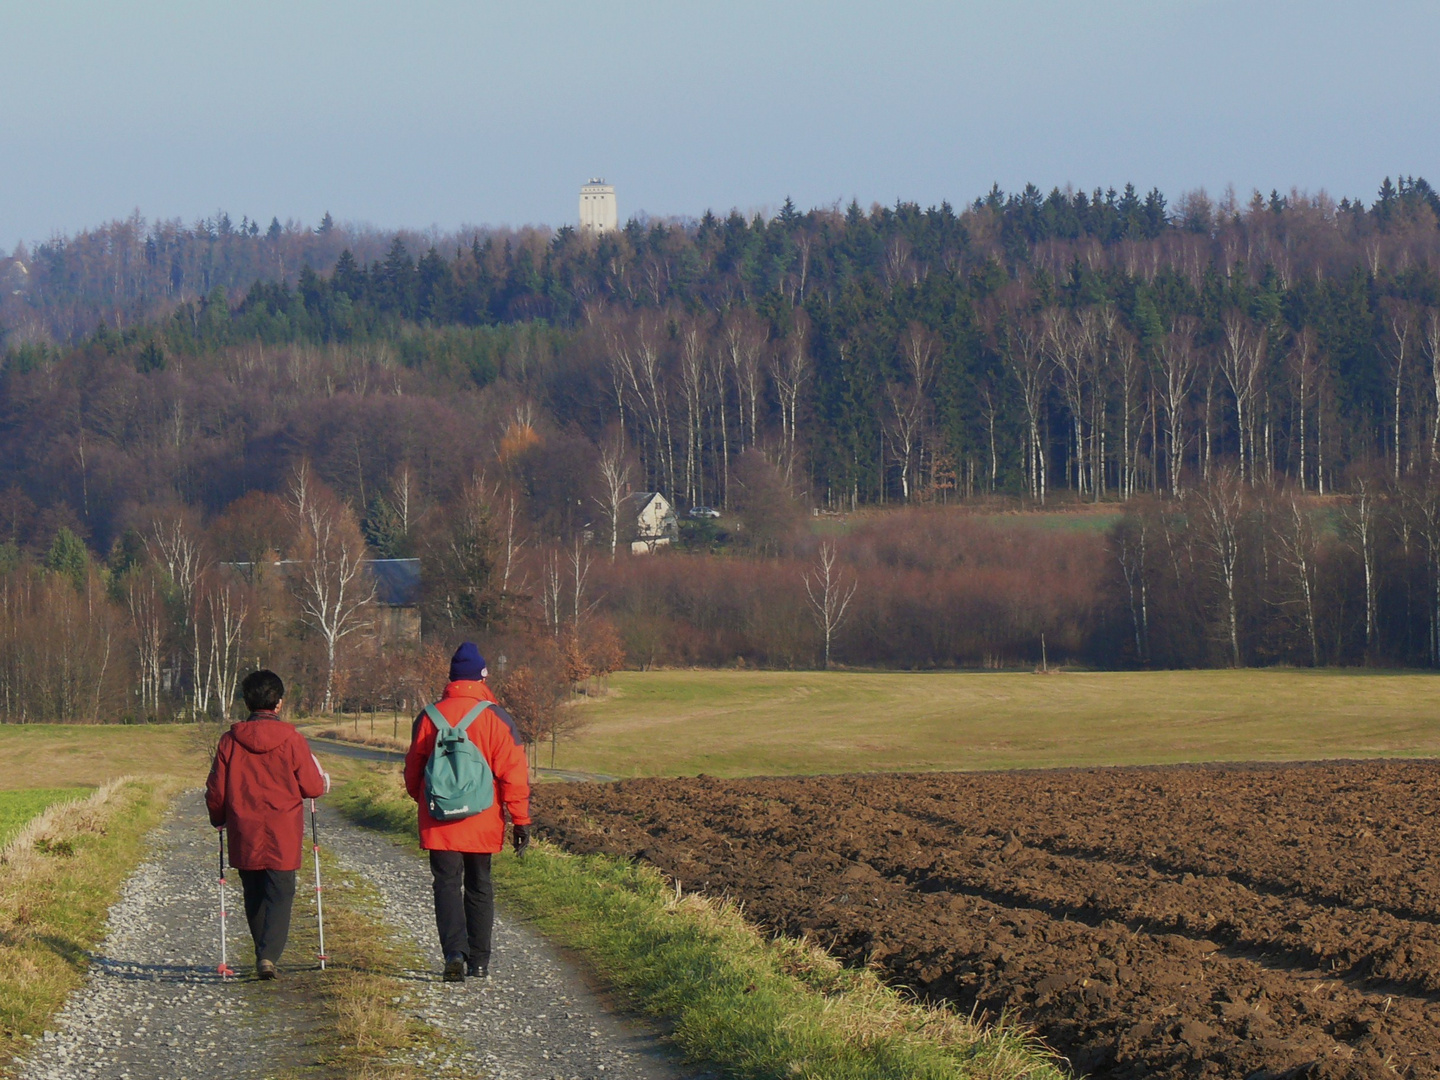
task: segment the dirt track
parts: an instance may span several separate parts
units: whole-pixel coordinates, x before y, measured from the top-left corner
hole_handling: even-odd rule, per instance
[[[542,825],[571,849],[646,858],[691,887],[738,897],[755,919],[784,932],[809,935],[849,959],[871,961],[931,998],[1016,1016],[1033,1026],[1081,1072],[1108,1077],[1440,1077],[1440,763],[1374,763],[1292,766],[1138,769],[724,781],[706,778],[542,787],[536,799]]]

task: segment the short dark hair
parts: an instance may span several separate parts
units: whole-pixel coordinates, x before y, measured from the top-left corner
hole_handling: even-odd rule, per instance
[[[249,673],[241,683],[241,692],[247,707],[253,712],[274,710],[283,698],[285,691],[283,682],[278,675],[266,668]]]

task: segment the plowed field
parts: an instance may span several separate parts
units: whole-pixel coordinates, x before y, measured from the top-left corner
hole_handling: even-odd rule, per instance
[[[1296,766],[1096,769],[1080,771],[737,780],[648,778],[611,785],[544,785],[536,795],[542,826],[570,849],[647,859],[689,887],[741,899],[751,917],[778,931],[810,937],[855,962],[871,962],[926,997],[1028,1022],[1081,1073],[1107,1077],[1440,1077],[1440,763],[1371,762]]]

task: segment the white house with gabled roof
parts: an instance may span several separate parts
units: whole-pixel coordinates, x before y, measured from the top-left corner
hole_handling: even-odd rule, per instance
[[[673,506],[665,496],[658,492],[639,492],[628,495],[628,503],[634,515],[634,538],[631,543],[632,554],[645,554],[654,552],[657,548],[667,546],[678,539],[678,519]]]

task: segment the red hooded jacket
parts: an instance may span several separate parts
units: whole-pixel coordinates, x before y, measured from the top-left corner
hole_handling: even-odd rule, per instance
[[[436,727],[423,711],[413,724],[411,745],[405,760],[404,772],[407,791],[417,803],[420,839],[422,849],[494,854],[504,847],[505,821],[501,811],[502,804],[515,824],[530,825],[528,761],[510,716],[498,704],[482,712],[465,732],[490,765],[495,781],[495,802],[485,811],[460,820],[437,822],[427,810],[424,772],[436,741]],[[449,683],[436,707],[451,724],[458,723],[480,701],[496,702],[494,695],[483,681],[462,680]]]
[[[304,737],[290,724],[280,721],[273,712],[261,711],[236,724],[221,737],[206,787],[206,801],[212,826],[225,827],[229,834],[231,867],[248,870],[298,870],[301,865],[304,824],[303,800],[324,794],[327,786]]]

